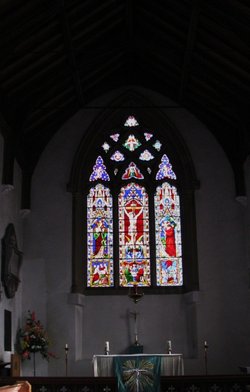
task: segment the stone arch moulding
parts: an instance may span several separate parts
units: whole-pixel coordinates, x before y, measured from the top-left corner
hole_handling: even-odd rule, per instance
[[[72,293],[84,293],[83,280],[83,276],[84,272],[83,267],[84,262],[83,257],[84,252],[82,220],[81,212],[83,208],[82,194],[84,190],[86,181],[84,177],[86,169],[89,165],[90,159],[96,149],[96,142],[102,138],[130,115],[134,115],[138,119],[139,123],[143,124],[149,129],[156,130],[163,143],[167,143],[170,152],[170,158],[178,172],[182,203],[183,217],[182,230],[186,233],[183,239],[183,256],[187,261],[183,266],[185,281],[182,292],[187,292],[199,290],[196,233],[195,202],[194,194],[199,185],[190,153],[182,136],[178,130],[161,110],[151,102],[133,91],[128,91],[105,107],[101,114],[94,120],[89,128],[85,133],[80,143],[73,162],[70,179],[68,185],[68,189],[72,194],[73,203],[72,252],[72,285],[71,289]]]

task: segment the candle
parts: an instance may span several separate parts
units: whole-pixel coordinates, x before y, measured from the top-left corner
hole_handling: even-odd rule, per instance
[[[204,341],[204,347],[207,348],[208,348],[208,346],[207,341]]]
[[[68,350],[68,344],[66,342],[65,346],[65,350]]]
[[[170,354],[172,350],[171,341],[172,340],[168,340],[168,351]]]
[[[105,348],[108,353],[109,350],[109,341],[106,341],[105,344]]]

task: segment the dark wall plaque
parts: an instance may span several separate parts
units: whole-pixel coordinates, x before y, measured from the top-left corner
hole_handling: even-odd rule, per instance
[[[2,270],[1,277],[7,298],[13,298],[18,287],[19,282],[19,272],[22,260],[22,252],[18,248],[15,230],[14,226],[12,223],[7,226],[4,236],[2,240]]]

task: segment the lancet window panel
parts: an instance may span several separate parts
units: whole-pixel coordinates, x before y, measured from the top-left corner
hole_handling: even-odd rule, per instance
[[[109,188],[105,187],[101,184],[97,184],[95,187],[91,188],[87,198],[87,256],[88,260],[87,273],[87,287],[113,287],[114,283],[113,243],[113,203]]]
[[[181,286],[183,283],[182,256],[181,224],[179,196],[175,187],[166,182],[157,188],[155,196],[155,204],[156,248],[156,268],[157,286]]]
[[[134,183],[131,183],[122,188],[119,197],[119,277],[120,287],[127,287],[135,285],[142,286],[150,286],[151,282],[150,275],[149,223],[148,196],[144,187]]]

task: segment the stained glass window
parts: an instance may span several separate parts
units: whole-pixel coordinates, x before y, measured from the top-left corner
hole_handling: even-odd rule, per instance
[[[159,140],[157,140],[153,145],[154,148],[158,151],[162,150],[161,149],[162,144],[161,144]]]
[[[132,286],[136,284],[139,286],[150,286],[149,237],[149,222],[148,197],[145,191],[144,187],[138,185],[134,183],[130,183],[130,184],[122,188],[119,197],[119,258],[120,262],[119,269],[120,286],[124,287]]]
[[[110,142],[101,141],[100,145],[106,153],[104,157],[98,156],[93,158],[92,169],[89,179],[90,186],[87,198],[87,288],[133,287],[134,285],[144,287],[166,287],[183,286],[181,224],[180,201],[178,191],[175,183],[177,178],[164,146],[156,136],[155,132],[149,133],[139,124],[134,116],[129,116],[122,127],[116,129],[120,132],[106,136]],[[104,183],[109,180],[109,187]],[[133,135],[130,127],[138,127],[133,129]],[[114,262],[114,254],[118,256]],[[93,181],[98,183],[93,187]]]
[[[96,162],[93,168],[93,169],[92,173],[90,177],[90,181],[102,180],[105,181],[110,181],[110,179],[109,175],[106,170],[106,166],[104,165],[103,160],[101,156],[98,156],[96,160]]]
[[[112,199],[109,188],[104,187],[102,184],[97,184],[95,188],[91,188],[87,198],[87,220],[88,232],[87,236],[88,252],[87,281],[87,287],[112,287],[114,283],[113,268],[113,210]]]
[[[149,133],[145,132],[147,133],[144,133],[145,140],[148,141],[153,137],[153,135]]]
[[[141,144],[137,138],[133,135],[129,135],[129,136],[125,142],[124,145],[128,150],[133,151],[138,148]]]
[[[125,157],[124,156],[120,151],[116,151],[111,157],[110,159],[115,161],[117,162],[124,161]]]
[[[139,159],[145,161],[149,161],[155,158],[154,157],[147,149],[145,150],[140,154]]]
[[[182,263],[181,229],[180,214],[180,207],[179,198],[176,187],[165,182],[157,188],[155,196],[155,215],[156,237],[156,260],[157,282],[157,286],[179,286],[183,284]]]
[[[172,169],[172,165],[170,164],[169,159],[165,153],[162,157],[161,162],[159,166],[159,169],[156,175],[156,180],[161,180],[167,178],[172,179],[176,179],[176,176]]]
[[[123,180],[127,180],[133,178],[140,179],[140,180],[144,178],[144,177],[134,162],[131,162],[128,167],[129,168],[126,168],[125,172],[122,177]]]
[[[105,143],[102,145],[103,150],[107,153],[110,148],[110,146],[107,142],[103,142]]]
[[[121,136],[117,133],[115,134],[110,135],[110,138],[114,140],[116,143],[119,139],[119,136]]]
[[[137,121],[134,116],[129,116],[124,124],[124,126],[129,127],[134,127],[139,125]]]

